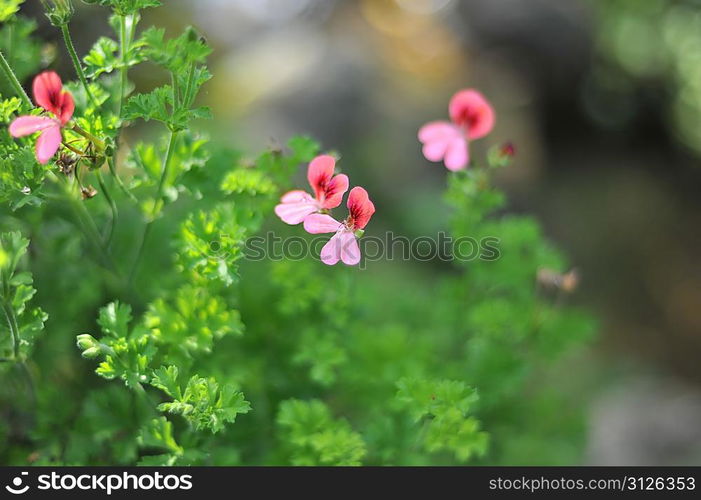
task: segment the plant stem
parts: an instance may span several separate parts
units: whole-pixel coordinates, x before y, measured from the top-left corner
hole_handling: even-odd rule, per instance
[[[76,52],[72,41],[67,22],[66,24],[62,24],[61,29],[66,47],[69,53],[78,76],[85,90],[88,97],[94,106],[98,106],[89,88],[87,80],[83,71],[82,66]]]
[[[31,101],[18,80],[16,76],[10,67],[4,56],[0,50],[0,66],[5,74],[5,75],[18,96],[19,96],[30,109],[34,107]]]
[[[79,126],[73,122],[72,130],[92,142],[98,150],[100,152],[104,151],[105,147],[105,142],[91,134],[83,129]]]
[[[91,216],[87,211],[83,203],[73,196],[70,186],[65,178],[54,174],[63,188],[64,196],[75,213],[79,225],[84,233],[87,240],[93,245],[101,259],[105,268],[119,278],[120,274],[118,269],[111,258],[108,251],[103,245],[99,230]]]
[[[123,183],[116,170],[116,167],[114,161],[114,157],[109,157],[107,161],[108,161],[109,170],[116,181],[119,187],[131,201],[138,204],[138,200],[129,190]]]
[[[16,320],[13,309],[11,307],[7,302],[7,300],[3,300],[2,305],[3,311],[11,334],[13,351],[13,356],[15,360],[19,360],[19,352],[20,344],[19,333]]]
[[[140,262],[148,236],[159,209],[164,187],[169,173],[169,168],[175,147],[175,143],[177,139],[177,131],[171,131],[166,153],[163,164],[156,195],[152,210],[151,218],[146,222],[142,236],[132,269],[129,276],[129,283],[132,283]]]
[[[171,160],[174,152],[178,132],[171,130],[170,137],[165,156],[158,185],[156,198],[154,201],[151,220],[155,219],[157,213],[160,208],[160,204],[163,193],[163,191],[169,172]]]
[[[100,187],[110,208],[112,216],[108,236],[105,243],[108,249],[110,246],[113,238],[114,232],[118,217],[118,211],[117,206],[109,192],[102,176],[100,169],[96,169],[96,176]]]
[[[65,147],[74,153],[82,157],[83,156],[86,154],[82,151],[76,148],[65,142],[63,142],[63,146]]]
[[[128,81],[128,70],[126,58],[129,49],[128,45],[130,45],[127,30],[126,16],[122,15],[119,19],[120,25],[119,35],[120,47],[120,58],[121,62],[120,69],[120,87],[118,103],[118,111],[117,115],[121,118],[122,110],[125,98],[126,88]]]

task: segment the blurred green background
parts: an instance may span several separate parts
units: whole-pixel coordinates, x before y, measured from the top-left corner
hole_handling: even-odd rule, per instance
[[[308,133],[342,154],[344,168],[352,169],[354,184],[375,186],[372,195],[378,210],[373,222],[373,232],[389,230],[410,236],[433,234],[445,228],[447,214],[436,213],[436,202],[444,187],[445,169],[422,158],[415,133],[424,122],[447,117],[447,100],[458,88],[477,87],[492,101],[497,113],[497,128],[478,148],[511,140],[518,150],[514,167],[500,171],[499,185],[508,192],[510,212],[535,214],[543,223],[547,235],[566,252],[582,278],[572,301],[599,314],[602,327],[597,343],[582,358],[570,359],[555,371],[572,386],[595,398],[588,416],[588,446],[583,462],[598,464],[673,464],[701,462],[701,126],[701,2],[661,0],[560,1],[551,0],[165,0],[169,8],[148,12],[145,23],[156,22],[175,31],[188,23],[198,27],[214,50],[210,65],[215,77],[206,87],[205,100],[216,112],[209,134],[250,152],[282,143],[293,134]],[[84,53],[108,28],[92,8],[80,4],[72,29],[79,52]],[[58,45],[57,33],[43,16],[38,2],[28,2],[23,11],[40,22],[39,36]],[[443,262],[414,263],[417,275],[448,269]],[[142,89],[159,84],[146,69],[131,75]],[[67,75],[73,74],[69,60],[58,50],[57,67]]]

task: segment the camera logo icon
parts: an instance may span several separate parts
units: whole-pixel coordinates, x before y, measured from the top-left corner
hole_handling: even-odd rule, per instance
[[[29,484],[22,487],[23,481],[22,476],[27,476],[29,472],[21,472],[21,475],[16,477],[12,479],[12,485],[6,485],[5,487],[7,491],[11,493],[16,495],[23,494],[29,490]]]

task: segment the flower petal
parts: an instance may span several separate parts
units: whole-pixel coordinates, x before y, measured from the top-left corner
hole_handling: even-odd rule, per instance
[[[75,109],[75,105],[74,100],[71,93],[67,91],[63,91],[60,96],[57,116],[61,122],[62,125],[65,125],[72,117]]]
[[[448,122],[440,121],[426,123],[419,131],[418,138],[424,145],[422,151],[426,159],[430,161],[439,161],[443,159],[450,143],[459,138],[463,137],[463,133],[460,128]]]
[[[438,140],[446,140],[453,137],[456,133],[459,133],[459,129],[451,123],[446,121],[433,121],[427,123],[419,129],[418,136],[419,141],[423,143],[430,142],[434,142]]]
[[[447,148],[444,159],[445,166],[450,170],[455,171],[463,169],[467,167],[469,160],[468,142],[463,136],[450,142]]]
[[[9,126],[9,132],[11,136],[15,138],[33,134],[33,133],[58,125],[54,119],[44,116],[28,116],[21,116],[15,119]]]
[[[37,140],[36,147],[36,155],[39,162],[43,164],[47,163],[50,158],[54,156],[61,143],[62,139],[60,126],[55,122],[53,127],[48,128],[43,131]]]
[[[341,231],[338,235],[338,240],[340,243],[341,248],[340,257],[344,264],[349,265],[357,265],[360,261],[361,257],[360,250],[357,239],[352,231]]]
[[[287,192],[281,197],[280,201],[283,203],[287,203],[307,201],[311,202],[314,201],[313,197],[306,192],[301,190],[293,190]]]
[[[365,227],[376,210],[374,205],[369,199],[367,191],[363,187],[356,186],[349,193],[347,204],[350,214],[350,224],[354,230],[366,228]]]
[[[61,98],[62,86],[62,82],[58,74],[52,71],[47,71],[41,73],[34,78],[33,85],[33,91],[35,102],[40,106],[58,116],[60,115],[60,104],[59,99]]]
[[[310,163],[308,167],[307,177],[310,185],[314,191],[315,196],[317,200],[321,200],[327,183],[330,182],[334,172],[335,166],[335,158],[329,155],[321,155],[314,158]]]
[[[304,228],[308,233],[313,234],[336,232],[341,228],[342,224],[327,214],[311,214],[304,219]]]
[[[449,106],[449,113],[452,121],[457,125],[467,128],[467,135],[469,139],[477,139],[485,136],[492,130],[495,120],[494,112],[491,106],[484,96],[479,92],[473,89],[466,89],[458,92],[452,97]]]
[[[347,231],[339,231],[325,244],[320,253],[320,258],[323,263],[327,265],[335,265],[341,258],[341,250],[342,248],[341,235]]]
[[[321,204],[322,208],[330,209],[338,207],[342,203],[343,197],[349,186],[349,179],[347,175],[343,174],[340,174],[333,177],[330,182],[329,181],[325,187],[324,200]]]
[[[318,211],[318,204],[306,193],[304,193],[307,198],[300,201],[288,201],[277,205],[274,210],[276,214],[285,223],[293,225],[301,223],[309,215]],[[285,195],[282,200],[292,198],[286,195]]]

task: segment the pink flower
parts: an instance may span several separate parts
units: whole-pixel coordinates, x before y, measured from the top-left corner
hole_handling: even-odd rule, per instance
[[[418,131],[418,137],[423,146],[423,155],[430,161],[443,161],[447,168],[454,171],[463,169],[469,164],[469,140],[484,137],[492,130],[495,120],[494,112],[490,104],[480,92],[472,89],[466,89],[458,92],[452,97],[449,106],[449,113],[452,123],[447,121],[434,121],[426,124]]]
[[[307,175],[308,181],[314,192],[314,197],[304,191],[296,190],[288,192],[282,196],[281,201],[275,208],[275,212],[286,224],[298,224],[304,221],[307,216],[320,211],[337,207],[341,204],[343,196],[347,190],[349,185],[348,177],[344,174],[334,175],[335,159],[329,155],[320,155],[313,159],[309,165]]]
[[[37,105],[52,113],[55,117],[26,115],[18,117],[9,126],[9,133],[16,138],[33,134],[42,131],[36,143],[36,157],[40,163],[45,164],[56,153],[62,141],[61,128],[72,118],[75,106],[72,95],[67,91],[63,90],[61,79],[55,72],[47,71],[36,76],[33,83],[33,93]]]
[[[336,233],[324,246],[320,255],[322,262],[328,265],[334,265],[340,260],[347,265],[357,265],[360,261],[360,250],[357,242],[356,231],[364,229],[375,211],[374,205],[369,199],[367,191],[361,187],[354,187],[349,194],[347,204],[349,211],[349,217],[341,223],[327,214],[311,214],[304,219],[304,229],[311,234],[330,233]]]

